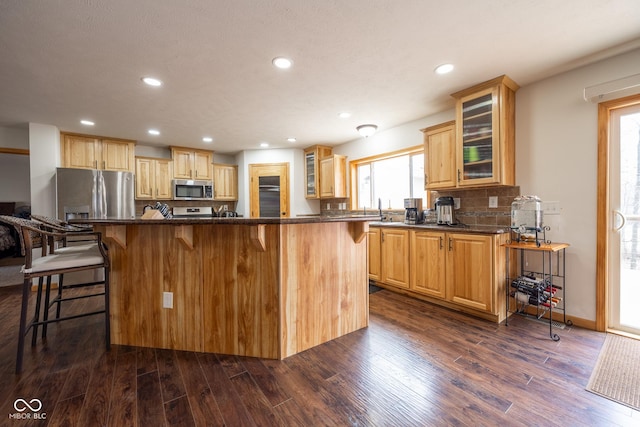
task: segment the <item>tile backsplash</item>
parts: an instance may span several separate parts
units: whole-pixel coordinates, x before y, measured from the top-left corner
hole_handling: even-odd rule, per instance
[[[458,221],[468,225],[487,225],[510,226],[510,219],[511,205],[515,197],[520,195],[520,186],[493,187],[492,188],[433,191],[431,193],[432,208],[437,197],[444,196],[449,196],[460,199],[460,208],[455,210],[454,213]],[[493,208],[489,207],[489,197],[497,197],[497,207]]]

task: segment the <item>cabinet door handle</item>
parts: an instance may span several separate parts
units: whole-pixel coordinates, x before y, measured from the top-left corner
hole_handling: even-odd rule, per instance
[[[461,180],[461,172],[459,168],[457,171],[458,182],[462,181]]]
[[[103,160],[103,165],[102,169],[105,170],[106,168],[106,161]]]
[[[440,241],[440,250],[444,249],[443,248],[443,237],[441,236],[439,237]]]
[[[426,173],[424,176],[424,185],[426,189],[428,182],[428,177]]]
[[[452,251],[453,248],[452,245],[453,242],[451,237],[449,237],[449,243],[448,250],[451,251]]]
[[[94,166],[96,170],[98,168],[98,164],[97,160],[94,160]]]
[[[381,232],[381,242],[384,243],[384,234],[385,233]]]

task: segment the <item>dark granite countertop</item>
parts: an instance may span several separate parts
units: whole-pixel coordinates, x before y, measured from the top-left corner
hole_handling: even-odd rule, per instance
[[[192,225],[215,224],[239,224],[244,225],[267,224],[294,224],[317,223],[340,222],[347,222],[380,221],[380,216],[374,215],[321,216],[302,216],[291,218],[252,218],[234,217],[220,218],[216,217],[206,218],[189,218],[153,219],[143,219],[139,218],[131,219],[104,218],[100,219],[76,219],[70,220],[71,223],[82,224],[105,225]]]
[[[375,221],[370,222],[370,226],[384,227],[403,228],[422,230],[426,230],[450,232],[465,232],[483,234],[501,234],[510,232],[510,228],[505,226],[483,225],[466,225],[462,224],[450,226],[444,225],[438,225],[433,223],[412,225],[401,222],[392,222]]]

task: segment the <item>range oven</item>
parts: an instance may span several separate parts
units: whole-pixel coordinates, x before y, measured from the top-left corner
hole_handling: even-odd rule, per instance
[[[213,181],[197,180],[190,180],[174,179],[172,182],[173,196],[173,200],[213,200]]]

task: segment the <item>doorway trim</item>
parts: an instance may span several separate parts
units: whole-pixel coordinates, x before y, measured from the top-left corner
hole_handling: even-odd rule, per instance
[[[250,218],[256,218],[255,212],[259,212],[259,202],[258,183],[253,180],[262,176],[280,176],[280,218],[290,217],[289,179],[289,162],[282,163],[271,163],[249,164],[250,214]]]
[[[608,328],[608,299],[609,285],[608,281],[609,267],[609,252],[610,252],[608,235],[611,216],[609,201],[609,167],[610,145],[610,116],[612,111],[618,109],[634,105],[640,104],[640,94],[630,96],[598,104],[598,135],[597,188],[597,231],[596,254],[596,331],[606,332]]]

